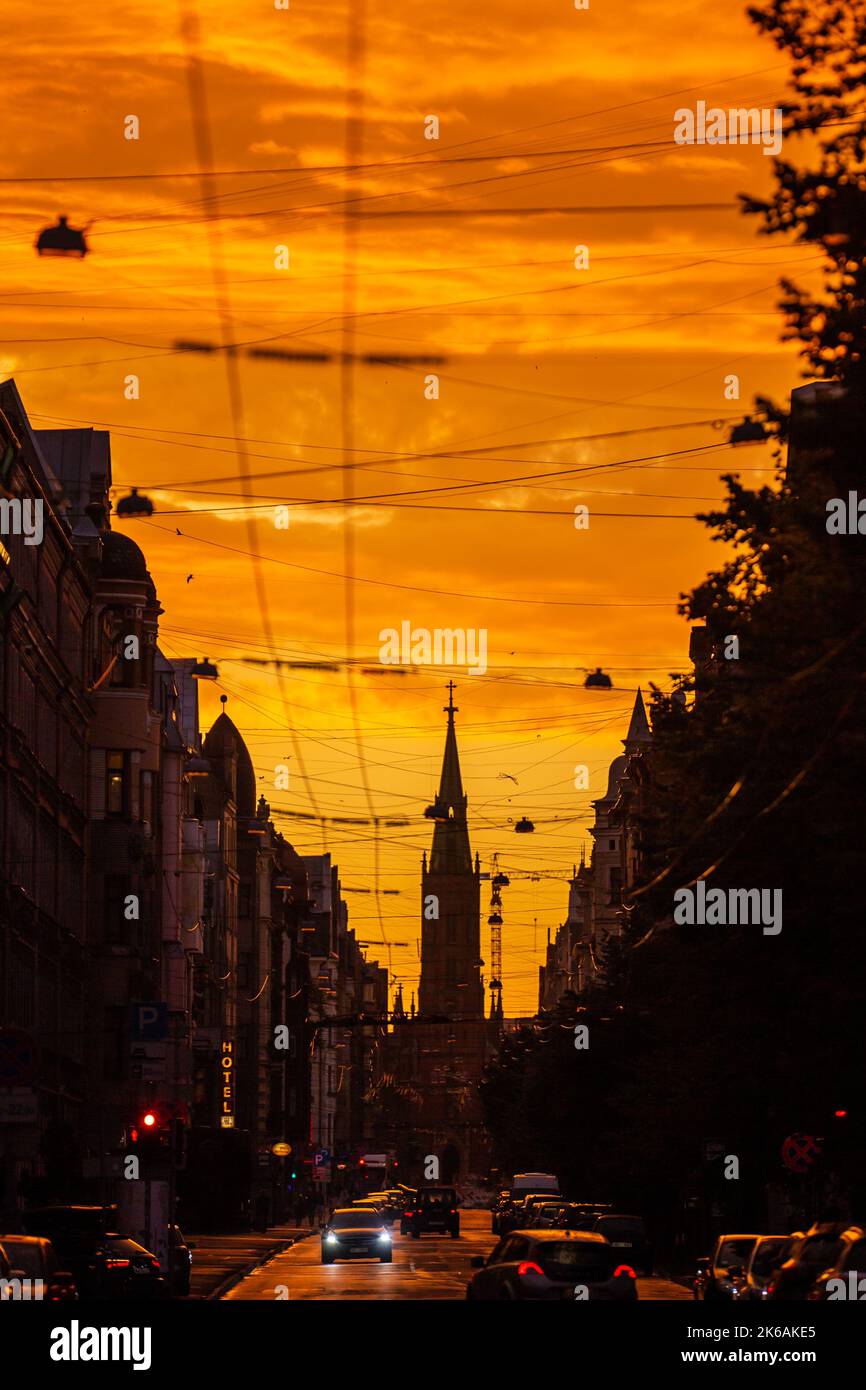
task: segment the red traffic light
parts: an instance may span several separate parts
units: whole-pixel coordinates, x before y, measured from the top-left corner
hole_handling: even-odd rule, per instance
[[[151,1128],[156,1126],[157,1122],[157,1118],[154,1112],[148,1110],[142,1117],[142,1123],[145,1128]]]
[[[838,1119],[847,1118],[848,1112],[844,1109],[838,1109],[834,1111],[834,1117]]]

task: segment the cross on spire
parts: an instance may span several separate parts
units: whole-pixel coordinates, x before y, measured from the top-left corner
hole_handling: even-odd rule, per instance
[[[447,707],[443,707],[445,712],[449,714],[449,719],[453,719],[454,713],[459,712],[459,707],[454,706],[453,701],[453,692],[456,687],[453,680],[449,680],[447,687],[449,691],[449,704]]]

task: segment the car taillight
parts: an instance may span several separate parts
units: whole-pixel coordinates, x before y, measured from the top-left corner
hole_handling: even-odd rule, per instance
[[[530,1261],[524,1261],[519,1264],[517,1273],[519,1277],[523,1277],[531,1272],[539,1275],[543,1275],[543,1271],[537,1263]]]
[[[130,1267],[131,1261],[127,1258],[106,1258],[106,1269],[117,1269],[128,1268]]]
[[[457,1210],[456,1208],[452,1208],[450,1214],[456,1214]]]
[[[617,1266],[614,1272],[614,1277],[629,1277],[633,1279],[636,1278],[635,1270],[627,1265],[624,1264]]]

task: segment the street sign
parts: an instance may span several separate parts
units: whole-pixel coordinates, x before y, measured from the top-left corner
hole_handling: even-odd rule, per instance
[[[323,1167],[329,1165],[331,1158],[330,1152],[323,1148],[316,1151],[314,1155],[314,1165],[317,1167]]]
[[[24,1031],[16,1028],[0,1029],[0,1086],[19,1087],[32,1085],[35,1077],[36,1051],[34,1039]]]
[[[168,1039],[168,1004],[160,1001],[132,1003],[131,1008],[131,1035],[136,1042],[149,1042],[153,1043],[164,1042]]]
[[[384,1153],[375,1153],[373,1154],[366,1154],[362,1156],[362,1162],[369,1168],[386,1168],[387,1164],[387,1155]]]
[[[23,1124],[32,1124],[38,1122],[38,1103],[35,1091],[31,1088],[20,1088],[0,1091],[0,1125]]]
[[[795,1173],[804,1175],[822,1153],[822,1142],[814,1136],[799,1133],[795,1133],[784,1140],[781,1152],[784,1165]]]

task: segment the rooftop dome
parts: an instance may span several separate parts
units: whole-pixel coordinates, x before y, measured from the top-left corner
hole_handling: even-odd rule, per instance
[[[607,790],[604,799],[612,801],[616,799],[619,790],[618,785],[619,780],[624,777],[628,760],[625,754],[617,756],[610,765]]]
[[[133,580],[152,583],[144,554],[136,543],[122,533],[111,531],[103,533],[102,574],[103,578]]]
[[[218,717],[204,739],[202,754],[210,760],[230,758],[233,753],[237,759],[237,775],[236,802],[238,814],[243,817],[251,818],[255,816],[256,800],[256,790],[255,775],[249,752],[243,739],[233,722],[223,711]]]

